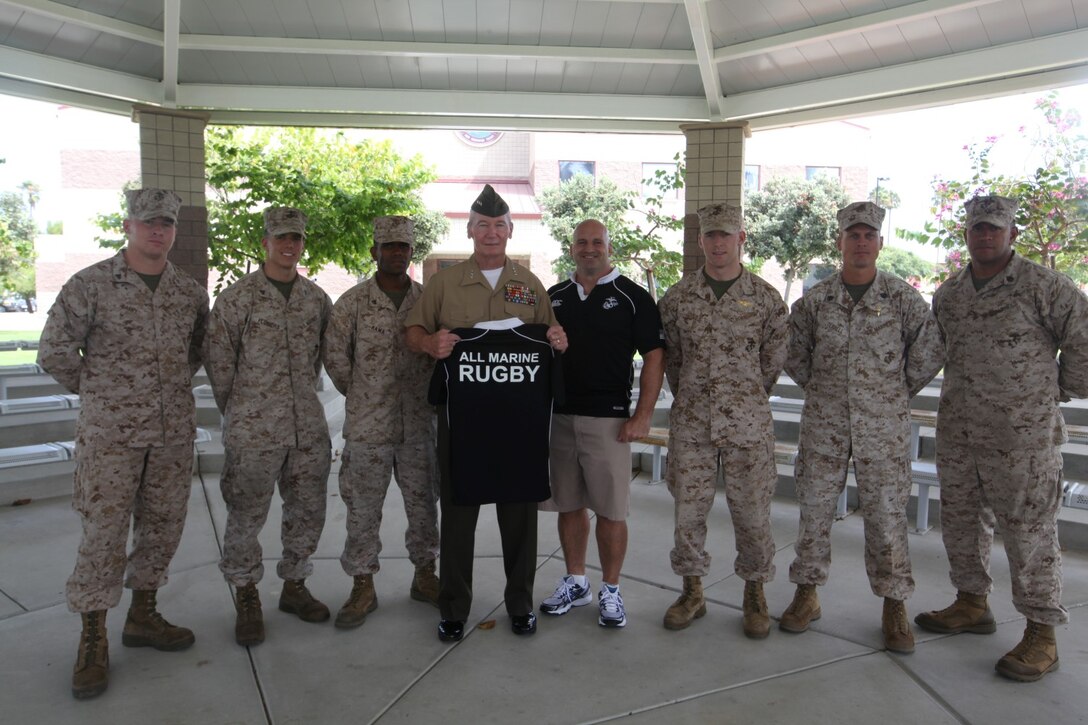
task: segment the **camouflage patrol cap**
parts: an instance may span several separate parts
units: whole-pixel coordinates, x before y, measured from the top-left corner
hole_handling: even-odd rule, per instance
[[[173,191],[159,188],[125,189],[127,212],[127,218],[146,221],[159,217],[164,217],[176,222],[183,199]]]
[[[470,210],[485,216],[492,217],[498,217],[506,215],[510,210],[508,205],[490,184],[486,184],[484,188],[473,203]]]
[[[406,216],[382,216],[373,219],[374,239],[375,244],[399,243],[414,244],[414,222]]]
[[[305,236],[305,228],[307,221],[307,217],[305,213],[298,209],[290,207],[269,207],[264,212],[264,225],[267,236],[278,236],[293,233]]]
[[[838,229],[844,231],[857,224],[863,224],[875,230],[880,231],[886,213],[885,209],[872,202],[871,201],[853,202],[837,212]]]
[[[743,216],[741,208],[723,203],[718,203],[705,206],[697,210],[701,234],[706,234],[716,230],[731,234],[739,233],[743,227]]]
[[[1018,201],[1010,198],[994,195],[975,196],[965,203],[966,217],[966,224],[968,228],[980,223],[989,223],[1000,228],[1009,228],[1014,225],[1015,216],[1019,206]]]

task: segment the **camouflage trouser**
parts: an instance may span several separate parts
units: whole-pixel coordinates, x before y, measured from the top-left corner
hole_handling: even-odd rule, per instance
[[[416,567],[436,560],[439,545],[437,503],[437,472],[434,442],[429,441],[415,443],[378,445],[345,443],[339,479],[340,494],[347,508],[347,536],[341,562],[345,572],[351,576],[376,573],[380,569],[379,554],[382,548],[380,533],[383,506],[391,475],[395,476],[403,498],[408,525],[405,534],[405,544],[411,561]]]
[[[82,518],[82,536],[75,568],[67,583],[66,596],[70,612],[86,612],[107,609],[117,605],[121,598],[122,582],[130,589],[158,589],[167,582],[167,568],[179,544],[186,516],[192,477],[193,447],[188,444],[151,448],[98,448],[92,445],[77,446],[73,506]],[[134,545],[131,554],[125,555],[131,519]]]
[[[908,526],[906,508],[911,488],[910,460],[905,456],[897,458],[854,458],[860,510],[863,516],[865,543],[864,560],[871,589],[876,596],[905,600],[914,592],[914,584],[908,547]],[[799,534],[795,546],[796,557],[790,567],[790,581],[797,584],[824,585],[827,581],[831,558],[831,530],[835,516],[837,500],[846,483],[849,458],[825,455],[802,449],[798,455],[795,467],[796,492],[800,510]]]
[[[750,448],[716,448],[711,443],[695,444],[672,440],[669,445],[667,483],[675,502],[675,521],[674,544],[670,557],[673,572],[681,576],[707,576],[711,559],[705,548],[708,515],[714,502],[719,460],[725,475],[725,491],[734,529],[737,554],[734,564],[735,573],[746,581],[768,582],[773,579],[775,571],[773,560],[775,549],[771,528],[770,508],[777,478],[773,455],[773,442]]]
[[[300,448],[265,450],[227,448],[221,483],[221,491],[227,507],[227,518],[220,569],[231,584],[241,586],[261,581],[264,571],[258,535],[266,520],[277,481],[283,502],[281,534],[283,556],[277,567],[277,575],[286,580],[306,579],[312,572],[311,555],[315,552],[325,521],[328,477],[331,464],[330,448],[318,445],[311,449]]]
[[[1059,625],[1068,622],[1068,613],[1061,603],[1062,575],[1057,520],[1062,498],[1061,450],[995,450],[938,445],[936,460],[940,483],[942,537],[949,560],[951,582],[959,590],[975,594],[988,594],[993,586],[989,568],[995,521],[999,525],[1010,566],[1014,608],[1030,620],[1049,625]]]

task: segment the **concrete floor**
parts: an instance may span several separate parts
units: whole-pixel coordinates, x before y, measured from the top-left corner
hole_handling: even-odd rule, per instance
[[[278,506],[262,536],[269,568],[260,589],[266,612],[267,641],[249,650],[234,644],[231,593],[216,568],[225,513],[216,477],[195,478],[185,536],[159,600],[165,616],[196,631],[196,646],[179,654],[121,647],[119,636],[129,595],[109,616],[111,651],[110,688],[98,699],[79,702],[69,694],[80,621],[64,605],[64,584],[72,566],[80,528],[66,498],[0,509],[0,723],[462,723],[585,723],[621,720],[632,723],[1073,723],[1088,720],[1088,621],[1079,610],[1088,600],[1088,555],[1072,551],[1065,558],[1065,601],[1073,620],[1058,631],[1062,668],[1035,684],[1019,684],[997,677],[992,665],[1018,641],[1024,623],[1010,604],[1007,562],[1000,548],[994,552],[996,635],[935,636],[916,630],[917,652],[906,657],[881,650],[880,602],[869,590],[861,557],[863,541],[860,516],[853,512],[833,529],[834,562],[829,583],[820,592],[824,616],[805,634],[791,635],[774,628],[766,641],[747,640],[739,627],[743,583],[732,574],[732,530],[723,494],[711,514],[712,574],[706,578],[709,613],[684,632],[665,631],[660,619],[681,585],[667,563],[673,528],[671,495],[642,474],[633,481],[629,548],[622,585],[629,622],[624,631],[599,628],[594,605],[554,618],[542,616],[536,637],[513,636],[502,603],[502,572],[499,539],[493,516],[485,507],[478,532],[475,603],[464,641],[450,646],[436,639],[437,609],[408,598],[412,569],[403,546],[404,513],[394,486],[385,507],[383,570],[375,577],[380,606],[360,629],[340,632],[329,623],[309,625],[277,610]],[[938,530],[910,538],[917,588],[909,613],[946,606],[954,595]],[[330,482],[329,514],[310,587],[336,611],[352,585],[337,561],[344,536],[344,509],[336,495],[335,476]],[[773,508],[778,574],[766,591],[772,615],[780,615],[793,594],[787,576],[798,515],[793,500],[777,499]],[[563,571],[553,514],[541,514],[536,599],[546,597]]]

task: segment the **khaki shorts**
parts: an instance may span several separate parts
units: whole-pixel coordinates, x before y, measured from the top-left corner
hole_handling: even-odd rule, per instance
[[[550,459],[552,497],[539,505],[540,510],[566,512],[588,508],[600,516],[617,521],[626,520],[629,510],[631,471],[631,444],[617,441],[620,429],[627,419],[565,415],[554,415],[552,420]]]

